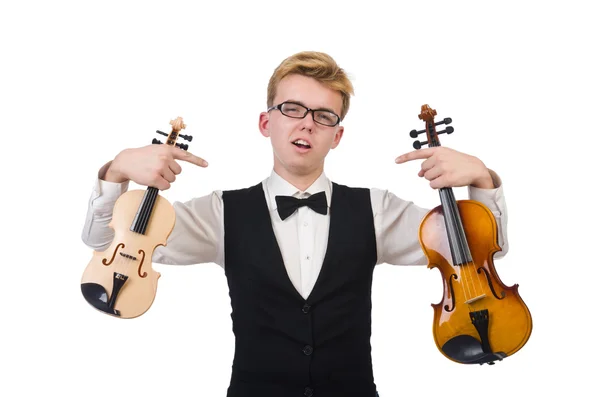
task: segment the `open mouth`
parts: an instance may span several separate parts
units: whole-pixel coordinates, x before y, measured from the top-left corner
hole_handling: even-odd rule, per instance
[[[310,149],[311,147],[309,143],[301,139],[299,139],[291,143],[293,144],[297,147],[301,149]]]

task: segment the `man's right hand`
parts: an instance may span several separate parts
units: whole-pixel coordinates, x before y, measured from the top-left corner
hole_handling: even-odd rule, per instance
[[[167,190],[175,180],[177,175],[181,173],[182,167],[174,160],[182,160],[203,167],[207,167],[208,163],[203,159],[192,154],[177,147],[164,144],[158,145],[152,144],[144,147],[124,150],[117,155],[110,165],[103,179],[107,181],[120,183],[128,181],[132,181],[140,185],[155,187],[161,190]]]

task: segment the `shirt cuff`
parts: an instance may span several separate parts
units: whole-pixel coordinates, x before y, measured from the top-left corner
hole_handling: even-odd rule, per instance
[[[115,202],[122,194],[128,190],[129,184],[129,180],[121,183],[106,181],[102,179],[111,163],[111,162],[106,164],[99,170],[97,179],[94,188],[94,197],[92,203],[95,208],[113,207]]]
[[[500,212],[501,203],[500,202],[503,198],[504,194],[503,191],[502,180],[495,171],[488,169],[491,175],[494,184],[494,188],[488,189],[471,186],[468,187],[469,198],[472,200],[478,201],[485,205],[491,210]]]

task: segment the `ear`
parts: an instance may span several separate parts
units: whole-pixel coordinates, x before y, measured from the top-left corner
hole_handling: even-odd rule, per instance
[[[334,139],[331,146],[331,149],[335,149],[339,144],[343,135],[344,129],[344,127],[343,126],[339,126],[338,129],[335,134]]]
[[[261,133],[264,137],[268,137],[270,136],[269,125],[269,113],[265,112],[262,112],[259,117],[259,129]]]

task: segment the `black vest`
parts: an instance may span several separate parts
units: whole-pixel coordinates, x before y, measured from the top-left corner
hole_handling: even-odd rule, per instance
[[[261,183],[249,188],[223,192],[224,212],[224,265],[231,301],[235,351],[227,397],[376,397],[371,358],[371,291],[373,271],[376,263],[376,243],[369,189],[351,188],[333,183],[330,216],[329,238],[322,268],[313,290],[306,301],[297,291],[288,276],[273,229]]]

